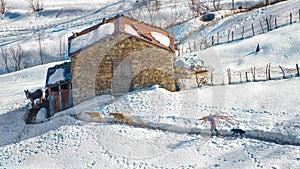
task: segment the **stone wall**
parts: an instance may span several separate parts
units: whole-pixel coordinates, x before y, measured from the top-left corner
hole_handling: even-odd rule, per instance
[[[112,92],[112,65],[112,60],[121,60],[126,58],[131,60],[133,72],[133,80],[132,78],[133,89],[139,89],[145,87],[149,87],[155,84],[160,84],[167,89],[171,91],[175,91],[175,80],[173,67],[174,57],[172,52],[155,46],[145,42],[137,39],[133,37],[129,37],[123,40],[122,40],[113,47],[108,52],[104,57],[101,62],[97,72],[96,83],[95,90],[96,88],[96,94],[103,94]]]
[[[112,92],[112,78],[113,73],[112,62],[114,60],[130,59],[132,66],[133,77],[132,81],[133,89],[139,89],[145,87],[149,87],[155,84],[159,84],[171,91],[175,91],[174,59],[174,56],[172,52],[145,42],[134,37],[130,37],[125,34],[120,33],[110,37],[96,44],[86,48],[73,56],[71,61],[72,71],[73,97],[74,105],[75,105],[85,100],[95,97],[96,95],[110,93]]]
[[[129,36],[121,34],[119,35],[114,35],[102,40],[100,44],[100,42],[86,48],[77,53],[71,57],[72,82],[73,100],[74,106],[81,102],[85,100],[90,99],[96,96],[95,94],[95,90],[96,78],[97,70],[101,61],[104,57],[104,54],[108,52],[113,46],[118,43],[120,39],[124,39]]]

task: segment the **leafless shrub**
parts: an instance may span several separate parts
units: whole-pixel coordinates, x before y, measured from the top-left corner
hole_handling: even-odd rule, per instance
[[[162,18],[165,22],[165,23],[169,24],[165,27],[171,27],[184,20],[184,16],[183,12],[179,12],[176,7],[175,8],[171,8],[170,11],[170,13],[168,15],[164,16],[162,16]]]
[[[44,65],[43,56],[43,51],[41,41],[41,33],[39,33],[38,36],[38,45],[39,57],[42,65],[43,63]]]
[[[190,0],[188,4],[189,9],[193,12],[193,16],[196,17],[197,17],[204,14],[205,13],[209,10],[209,9],[205,1],[197,0]]]
[[[201,87],[207,84],[208,80],[208,77],[209,73],[206,69],[205,71],[201,70],[197,70],[196,72],[195,70],[195,80],[198,87]]]
[[[215,11],[217,11],[221,10],[220,1],[220,0],[213,0],[213,6]],[[217,1],[217,3],[215,2]]]
[[[149,15],[150,19],[150,25],[154,25],[154,18],[156,14],[157,16],[158,11],[159,13],[160,7],[160,0],[154,0],[156,1],[148,0],[144,0],[143,2]]]
[[[6,5],[6,1],[4,0],[0,0],[0,5],[1,3],[0,8],[0,12],[1,14],[5,14],[8,10]]]
[[[41,0],[26,0],[28,3],[30,8],[35,12],[37,12],[43,10],[43,2],[45,1]]]
[[[138,20],[138,21],[143,20],[142,17],[143,8],[144,4],[142,3],[137,3],[133,5],[133,10],[132,10],[127,13],[128,17]]]
[[[66,43],[64,37],[59,36],[59,55],[62,59],[63,61],[64,59],[65,51],[65,47]]]
[[[7,48],[3,47],[1,47],[1,54],[0,52],[5,68],[5,70],[8,74],[10,72],[8,62],[8,58],[9,56]]]
[[[19,45],[12,47],[11,45],[10,50],[11,54],[15,70],[16,71],[21,70],[21,66],[23,55],[23,50],[21,46]]]

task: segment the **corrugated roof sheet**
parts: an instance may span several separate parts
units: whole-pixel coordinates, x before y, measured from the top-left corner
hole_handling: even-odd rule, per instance
[[[48,68],[47,74],[46,77],[46,83],[45,85],[46,87],[55,85],[58,82],[63,82],[71,80],[71,74],[70,63],[72,62],[65,62],[59,65],[56,65],[53,67]],[[51,77],[53,77],[57,71],[58,70],[60,70],[63,69],[63,78],[58,78],[61,79],[55,82],[56,83],[51,82]]]

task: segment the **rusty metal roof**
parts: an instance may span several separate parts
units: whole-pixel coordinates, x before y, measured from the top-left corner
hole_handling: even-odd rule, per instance
[[[117,15],[117,16],[107,19],[103,19],[103,21],[102,22],[98,24],[88,28],[80,32],[74,34],[73,36],[69,37],[68,41],[71,42],[71,40],[75,38],[89,33],[92,31],[97,29],[102,25],[109,23],[114,23],[115,27],[115,33],[119,33],[120,32],[137,38],[146,42],[162,48],[173,52],[175,51],[174,41],[174,37],[173,33],[164,30],[153,26],[151,26],[133,19],[127,17],[123,15]],[[169,43],[164,43],[158,38],[152,35],[154,34],[154,33],[159,35],[163,38],[165,39],[169,39]],[[70,45],[69,48],[70,50]]]
[[[66,81],[70,81],[71,79],[71,73],[70,66],[70,62],[64,62],[64,63],[56,65],[52,67],[49,67],[47,73],[46,78],[46,82],[45,87],[53,86],[57,85],[57,83],[65,82]],[[62,71],[57,71],[60,70]]]

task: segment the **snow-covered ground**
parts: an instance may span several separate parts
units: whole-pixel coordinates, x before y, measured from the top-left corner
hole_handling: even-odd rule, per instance
[[[32,90],[44,87],[47,68],[62,62],[54,62],[49,64],[38,66],[12,73],[0,75],[0,106],[0,168],[158,168],[266,168],[290,168],[297,169],[300,165],[300,130],[299,89],[300,81],[298,77],[282,80],[276,80],[219,86],[208,86],[172,93],[156,86],[129,93],[113,101],[112,97],[108,95],[99,96],[91,100],[84,102],[73,108],[57,114],[48,121],[40,124],[25,124],[23,118],[28,100],[25,100],[24,89]],[[66,2],[55,0],[45,2],[45,9],[57,9],[50,15],[43,16],[43,11],[34,20],[33,13],[25,12],[23,0],[12,0],[10,5],[14,6],[10,13],[19,13],[22,18],[14,17],[10,19],[6,17],[0,22],[7,25],[7,29],[1,29],[1,44],[12,43],[16,41],[28,42],[28,49],[36,44],[35,33],[26,29],[31,22],[34,28],[39,21],[50,41],[53,37],[58,36],[57,32],[70,33],[76,29],[81,29],[106,16],[128,10],[134,5],[135,1],[118,1],[112,0],[103,2],[93,1],[85,2],[73,0],[68,7]],[[206,65],[217,67],[222,71],[228,68],[240,70],[247,69],[251,66],[264,66],[269,63],[276,65],[293,66],[299,62],[299,22],[278,29],[268,33],[226,44],[219,45],[211,48],[190,54],[183,55],[181,59],[187,60],[190,64],[201,60]],[[224,122],[218,123],[218,128],[222,135],[227,135],[229,130],[234,127],[246,130],[246,138],[218,137],[210,137],[208,124],[202,125],[198,119],[209,114],[229,115],[238,120],[234,125]],[[108,113],[117,111],[125,113],[129,117],[135,120],[142,120],[147,123],[145,127],[111,123],[111,118]],[[99,111],[104,119],[104,123],[96,123],[78,120],[76,116],[86,111]],[[242,15],[251,16],[258,12],[255,11],[230,17],[225,19],[228,25],[234,26],[238,17]],[[294,9],[300,1],[287,1],[282,4],[289,9]],[[275,5],[264,9],[275,11],[279,13],[281,8]],[[253,53],[258,42],[262,50],[257,53]],[[19,34],[22,26],[26,27],[23,36]],[[61,14],[67,15],[59,20],[53,19]],[[218,24],[217,29],[225,29],[226,25]],[[171,1],[164,1],[166,7]],[[81,13],[81,20],[75,12]],[[47,50],[53,50],[50,44]],[[212,27],[207,27],[209,33]],[[26,37],[32,32],[32,36]],[[68,11],[61,13],[57,11]]]
[[[296,78],[291,80],[260,82],[229,86],[208,87],[172,93],[160,88],[151,88],[133,92],[119,98],[111,104],[100,106],[103,102],[107,101],[109,96],[102,96],[86,102],[77,108],[60,113],[50,121],[39,124],[26,125],[21,117],[25,113],[23,90],[18,86],[7,85],[0,81],[2,89],[10,89],[10,93],[1,92],[3,105],[7,105],[6,109],[2,109],[0,117],[1,125],[1,144],[0,165],[4,168],[120,168],[211,168],[219,167],[224,168],[253,168],[257,167],[272,168],[297,168],[300,164],[300,140],[299,135],[300,118],[297,106],[300,102],[297,92],[300,81]],[[141,119],[147,122],[145,128],[125,125],[101,123],[90,123],[77,120],[71,114],[79,114],[86,110],[99,110],[104,118],[110,118],[107,113],[118,111],[123,112],[134,119]],[[228,137],[209,138],[209,125],[201,125],[198,118],[214,113],[229,115],[240,121],[234,125],[220,123],[218,127],[222,134],[226,134],[233,127],[241,128],[247,131],[246,138],[236,139]],[[24,86],[35,88],[29,84],[43,84],[43,78],[37,79],[29,79],[41,67],[36,67],[23,71],[5,76],[8,81],[22,82]],[[17,101],[12,103],[12,95]],[[15,109],[10,109],[9,105]]]
[[[151,23],[149,13],[141,1],[137,3],[136,0],[105,0],[100,1],[94,0],[89,1],[75,0],[62,1],[60,0],[48,0],[43,3],[43,10],[37,13],[32,12],[26,0],[10,0],[5,2],[8,12],[4,15],[0,15],[0,47],[5,47],[9,48],[20,44],[24,53],[24,57],[21,63],[21,68],[26,68],[41,64],[39,42],[40,38],[42,52],[43,62],[47,63],[66,59],[67,39],[74,32],[78,32],[86,28],[99,23],[104,18],[108,18],[118,14],[125,14],[147,23]],[[153,16],[154,24],[157,26],[165,27],[173,22],[176,23],[184,21],[191,17],[192,13],[188,6],[188,1],[184,0],[162,0],[159,12]],[[241,5],[247,7],[254,5],[260,2],[264,2],[264,0],[236,0],[235,2],[237,7]],[[231,8],[231,0],[221,0],[221,7],[225,10]],[[0,65],[0,74],[6,73],[2,62]],[[212,2],[207,0],[206,4],[212,10]],[[10,71],[13,71],[13,65],[9,62]]]

